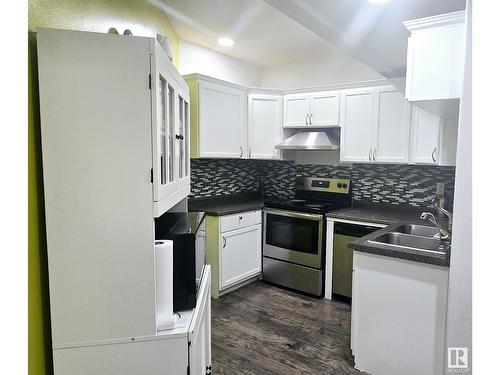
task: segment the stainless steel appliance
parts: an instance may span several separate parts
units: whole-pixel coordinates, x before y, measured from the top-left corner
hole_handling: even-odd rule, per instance
[[[155,240],[173,240],[173,307],[174,311],[181,311],[194,308],[196,304],[196,300],[199,288],[206,262],[206,249],[204,237],[200,230],[205,216],[203,212],[167,212],[158,218],[155,218]]]
[[[317,296],[322,296],[324,292],[324,266],[326,221],[325,214],[333,210],[347,207],[351,205],[351,185],[350,180],[307,177],[301,177],[296,179],[294,199],[266,201],[264,211],[263,256],[263,280]]]

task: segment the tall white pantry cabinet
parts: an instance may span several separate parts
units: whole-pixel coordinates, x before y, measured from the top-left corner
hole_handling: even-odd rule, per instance
[[[37,35],[41,130],[53,356],[55,375],[138,374],[205,374],[210,367],[210,266],[204,273],[195,309],[182,315],[179,327],[169,331],[157,332],[156,323],[154,244],[154,219],[189,195],[189,89],[157,42],[150,38],[38,28]]]

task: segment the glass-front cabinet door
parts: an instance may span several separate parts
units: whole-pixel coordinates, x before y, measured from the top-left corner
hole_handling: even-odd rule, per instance
[[[156,76],[154,80],[155,90],[157,94],[152,97],[156,99],[156,107],[153,112],[153,172],[154,194],[154,200],[159,201],[175,191],[175,155],[174,151],[175,143],[175,119],[176,115],[175,104],[175,94],[174,83],[167,71],[162,71],[157,63]]]
[[[190,190],[189,118],[189,88],[168,58],[166,54],[161,47],[156,46],[155,53],[151,59],[151,89],[153,145],[153,191],[155,216],[158,217],[188,195]]]
[[[189,176],[190,172],[189,155],[190,155],[189,148],[189,103],[183,95],[178,95],[178,111],[179,115],[178,128],[178,134],[175,136],[178,141],[178,175],[179,179],[183,179]]]

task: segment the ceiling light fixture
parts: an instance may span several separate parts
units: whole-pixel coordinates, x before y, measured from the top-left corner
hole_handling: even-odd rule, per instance
[[[228,47],[232,46],[234,43],[234,42],[231,38],[225,37],[221,37],[218,39],[218,43],[223,46]]]
[[[367,0],[371,3],[376,4],[382,4],[387,3],[391,0]]]

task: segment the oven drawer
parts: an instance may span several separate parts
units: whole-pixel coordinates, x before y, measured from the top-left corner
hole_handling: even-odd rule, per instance
[[[232,215],[228,215],[221,217],[221,232],[225,232],[250,226],[262,223],[261,222],[261,211],[260,210],[256,211],[252,211],[244,212]]]

